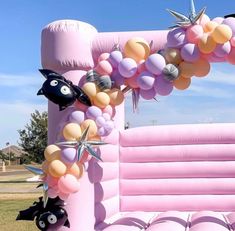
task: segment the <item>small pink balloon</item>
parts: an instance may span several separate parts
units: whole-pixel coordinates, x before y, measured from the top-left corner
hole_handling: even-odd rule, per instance
[[[210,21],[209,15],[208,17],[206,14],[203,14],[197,22],[199,24],[202,26],[203,26]]]
[[[146,71],[145,62],[145,60],[142,60],[138,62],[138,65],[137,70],[138,68],[138,73],[140,73]]]
[[[106,106],[102,111],[103,113],[107,113],[112,117],[113,117],[115,113],[115,109],[110,105]]]
[[[110,54],[108,53],[103,53],[99,56],[98,61],[99,62],[100,62],[104,60],[107,60],[109,58]]]
[[[189,42],[192,43],[197,44],[197,43],[201,37],[202,37],[204,33],[203,28],[201,25],[196,25],[198,24],[194,25],[188,28],[186,32],[186,36]]]
[[[173,90],[173,86],[172,82],[165,80],[163,75],[161,75],[156,78],[154,86],[156,93],[160,95],[165,96],[169,95]]]
[[[52,187],[57,186],[58,182],[58,178],[52,177],[49,173],[46,178],[46,183],[49,185],[47,186],[54,188]]]
[[[66,201],[68,199],[69,195],[69,193],[58,192],[60,193],[58,195],[61,200]]]
[[[118,70],[121,75],[126,78],[130,78],[130,77],[134,76],[137,71],[137,66],[136,61],[131,58],[125,58],[119,63],[118,68]]]
[[[154,98],[156,96],[156,92],[154,88],[147,90],[140,89],[140,93],[139,91],[141,97],[146,100],[150,100]]]
[[[217,17],[215,18],[211,21],[218,23],[218,24],[222,24],[224,20],[224,18],[222,17]]]
[[[65,174],[65,175],[59,178],[58,183],[58,187],[61,192],[66,194],[73,193],[77,192],[78,191],[80,187],[80,183],[79,182],[76,178],[76,177],[70,174]]]
[[[189,44],[186,44],[182,47],[181,52],[181,56],[184,60],[189,62],[193,62],[197,61],[200,57],[200,52],[198,48],[195,44],[191,43],[187,43]]]
[[[56,198],[58,195],[58,191],[54,190],[53,188],[49,188],[47,192],[49,198]]]
[[[137,82],[139,86],[140,89],[147,90],[151,89],[153,87],[155,80],[156,77],[151,73],[147,71],[143,72],[137,77]]]
[[[107,121],[111,120],[111,116],[107,113],[103,113],[103,115],[102,115],[105,120]]]
[[[110,63],[106,60],[103,60],[99,62],[95,68],[95,72],[96,71],[101,75],[110,75],[112,73],[113,69]]]
[[[165,60],[163,56],[159,54],[153,54],[151,55],[147,58],[147,59],[145,63],[146,69],[150,72],[156,75],[160,75],[161,74],[163,70],[166,65],[166,64]]]
[[[231,45],[229,41],[223,44],[217,44],[217,45],[214,51],[214,54],[219,57],[224,57],[228,55],[230,53],[231,49]]]

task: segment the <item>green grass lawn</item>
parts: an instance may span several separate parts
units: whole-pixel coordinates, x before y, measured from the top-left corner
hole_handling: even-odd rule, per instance
[[[37,198],[36,196],[35,199],[31,199],[7,200],[0,200],[0,230],[5,231],[34,231],[38,230],[35,225],[34,221],[17,221],[15,220],[17,216],[19,211],[22,210],[26,209],[33,204],[34,201],[38,199]]]

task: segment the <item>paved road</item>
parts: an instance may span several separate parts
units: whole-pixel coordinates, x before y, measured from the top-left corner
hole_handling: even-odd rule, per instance
[[[11,170],[13,171],[0,172],[0,177],[3,176],[8,176],[20,174],[26,174],[30,172],[27,170],[17,170],[15,171]]]

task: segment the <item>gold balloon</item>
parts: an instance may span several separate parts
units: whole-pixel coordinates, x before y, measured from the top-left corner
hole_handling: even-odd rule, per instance
[[[146,60],[147,58],[150,54],[150,47],[149,45],[144,39],[140,38],[132,38],[127,41],[124,47],[124,56],[130,58],[134,59],[137,63],[138,62],[142,60]]]
[[[180,75],[186,78],[191,78],[195,73],[195,67],[193,63],[191,63],[183,61],[183,62],[180,63],[179,67]]]
[[[172,48],[168,48],[164,53],[164,55],[166,59],[169,63],[176,64],[178,65],[179,64],[182,62],[182,57],[181,59],[180,51],[178,49]]]
[[[199,40],[198,45],[199,50],[203,53],[205,54],[209,54],[214,51],[214,48],[215,50],[217,44],[216,43],[214,39],[208,34],[204,34]]]
[[[108,94],[104,92],[99,92],[99,94],[98,92],[93,100],[94,104],[94,105],[100,108],[104,108],[109,105],[110,101],[110,98]]]
[[[71,140],[69,141],[75,140],[79,140],[81,136],[81,127],[76,123],[69,123],[66,125],[65,126],[63,130],[63,135],[66,140]]]
[[[204,32],[207,32],[205,33],[210,32],[214,31],[214,30],[218,25],[218,23],[213,21],[210,21],[208,22],[203,26]]]
[[[223,44],[227,42],[231,39],[232,35],[232,31],[230,27],[226,25],[222,25],[222,24],[218,26],[214,29],[214,30],[211,35],[214,41],[220,44]]]
[[[68,174],[74,175],[77,179],[78,179],[82,177],[83,173],[83,165],[80,163],[73,163],[69,168],[68,166],[67,173]]]
[[[190,86],[191,82],[191,78],[185,78],[181,76],[181,77],[175,80],[174,80],[173,84],[176,89],[180,90],[184,90],[188,88]]]
[[[114,88],[106,92],[109,95],[110,99],[110,104],[116,106],[121,104],[124,100],[124,95],[122,91],[116,88]]]
[[[88,138],[89,138],[93,137],[97,135],[97,126],[94,120],[88,119],[84,120],[81,124],[81,128],[83,132],[87,127],[89,127],[88,134]]]
[[[88,82],[84,84],[82,88],[85,93],[87,94],[90,99],[94,99],[94,98],[99,91],[99,90],[96,84],[92,82]]]
[[[45,150],[44,151],[44,156],[47,161],[51,162],[51,161],[56,159],[60,159],[61,149],[57,146],[53,144],[48,146],[47,146]]]
[[[67,168],[66,166],[62,161],[58,160],[54,160],[49,164],[48,169],[48,171],[51,176],[56,177],[60,177],[66,174]]]
[[[200,59],[194,63],[195,69],[195,73],[194,75],[198,77],[203,77],[209,74],[210,70],[210,63],[205,59]]]

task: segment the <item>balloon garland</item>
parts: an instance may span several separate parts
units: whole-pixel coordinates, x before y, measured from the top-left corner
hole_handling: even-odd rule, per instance
[[[113,119],[115,115],[115,107],[123,103],[126,93],[132,91],[134,109],[138,104],[139,96],[148,101],[158,96],[169,96],[174,89],[185,90],[190,86],[192,77],[204,77],[210,72],[210,61],[226,61],[235,65],[235,18],[231,17],[223,18],[218,17],[212,20],[205,14],[205,7],[197,14],[192,0],[189,17],[172,10],[168,10],[177,20],[176,25],[172,26],[167,36],[167,42],[165,48],[159,51],[152,51],[149,43],[142,38],[131,38],[125,44],[122,50],[117,44],[110,53],[103,53],[98,57],[97,65],[86,73],[82,86],[76,86],[57,73],[51,70],[39,70],[47,78],[38,94],[43,94],[50,100],[59,105],[60,111],[73,104],[73,109],[66,119],[57,142],[46,147],[44,154],[45,160],[42,166],[42,178],[44,187],[45,198],[66,200],[70,194],[78,192],[80,187],[79,180],[82,176],[84,171],[84,163],[93,157],[101,161],[95,147],[106,144],[101,140],[110,134],[115,128]]]

